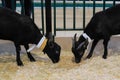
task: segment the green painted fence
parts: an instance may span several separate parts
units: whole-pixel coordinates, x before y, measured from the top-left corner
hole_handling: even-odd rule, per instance
[[[67,0],[60,1],[52,0],[51,3],[51,7],[53,12],[52,13],[52,19],[51,17],[52,23],[52,27],[53,29],[52,34],[53,32],[56,36],[56,32],[59,31],[71,31],[84,30],[85,27],[87,22],[85,21],[87,21],[86,18],[87,11],[85,11],[89,8],[92,9],[92,15],[89,16],[92,16],[97,12],[97,8],[101,8],[101,10],[105,10],[107,8],[115,5],[120,2],[120,1],[113,0],[113,1],[104,0],[102,1],[94,1],[96,0],[90,1],[84,1],[86,0],[80,1],[75,1],[77,0],[69,1],[65,1]],[[36,8],[40,8],[41,11],[40,15],[43,16],[39,18],[42,20],[40,20],[42,24],[40,25],[42,25],[41,29],[43,32],[44,34],[45,29],[46,29],[44,16],[46,16],[45,13],[45,0],[42,0],[38,1],[40,0],[35,1],[33,0],[33,7],[34,7],[32,11],[33,15],[33,19],[34,17],[34,9]],[[71,14],[72,18],[69,18],[72,20],[72,24],[71,27],[67,26],[66,19],[67,21],[67,9],[73,9],[71,10],[72,16]],[[60,9],[62,10],[63,17],[61,18],[64,18],[60,21],[62,25],[63,26],[57,25],[58,20],[56,19],[58,19],[57,14],[58,16],[57,10]],[[77,22],[77,20],[78,18],[76,17],[80,15],[82,17],[82,21],[81,19],[82,22]],[[18,3],[17,2],[17,7],[21,7],[22,6]],[[82,24],[82,27],[81,25],[79,26],[75,25],[78,23]],[[80,14],[77,14],[79,10],[83,10],[80,12],[78,13]],[[0,4],[1,7],[3,5],[1,4]],[[89,13],[87,14],[89,15]]]

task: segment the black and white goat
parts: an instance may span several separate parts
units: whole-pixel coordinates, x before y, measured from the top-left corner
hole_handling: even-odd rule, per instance
[[[108,52],[107,50],[107,46],[111,36],[113,35],[120,34],[120,4],[117,5],[112,7],[105,10],[106,11],[101,11],[95,14],[90,21],[86,27],[83,34],[80,36],[78,41],[76,41],[76,33],[73,40],[73,42],[72,51],[75,57],[75,62],[78,63],[81,61],[82,56],[83,56],[86,49],[87,49],[88,44],[92,39],[93,41],[92,46],[90,51],[87,57],[88,58],[90,58],[92,56],[93,52],[94,49],[99,40],[103,39],[104,51],[104,53],[103,58],[106,59],[107,57]]]
[[[40,48],[44,53],[47,53],[48,57],[53,61],[51,62],[55,63],[59,61],[59,59],[61,48],[58,44],[53,41],[52,41],[49,39],[48,39],[40,33],[40,31],[33,21],[28,17],[23,15],[21,15],[11,10],[4,8],[0,8],[0,39],[9,40],[13,41],[15,45],[17,55],[16,56],[16,60],[18,65],[20,66],[24,65],[23,64],[20,58],[20,49],[21,51],[20,45],[23,45],[27,51],[28,59],[29,57],[30,61],[35,61],[35,59],[33,57],[30,52],[34,47]],[[29,45],[27,44],[34,44],[29,50]]]

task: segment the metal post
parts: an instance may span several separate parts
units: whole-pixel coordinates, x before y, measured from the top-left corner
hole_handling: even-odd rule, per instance
[[[113,0],[113,6],[115,6],[116,2],[115,4],[115,0]]]
[[[86,2],[87,1],[83,0],[83,29],[85,29],[85,20],[86,22],[85,15],[86,17],[85,13],[85,8],[86,10],[85,6]]]
[[[34,20],[34,0],[31,0],[31,11],[33,22]]]
[[[73,28],[75,31],[76,25],[76,7],[75,9],[76,5],[76,1],[74,0],[73,1]]]
[[[45,0],[45,4],[46,14],[46,36],[49,37],[49,35],[52,35],[52,24],[51,11],[51,0]]]
[[[16,0],[11,0],[11,6],[12,10],[14,10],[15,12],[16,8]]]
[[[5,1],[4,0],[0,0],[2,1],[2,7],[5,7]]]
[[[42,29],[44,35],[44,10],[43,6],[44,8],[43,4],[43,0],[41,0],[41,17],[42,15],[41,19],[42,23],[41,21],[42,25]]]
[[[66,30],[66,0],[63,0],[63,22],[64,30]]]
[[[103,12],[105,9],[106,5],[106,1],[104,0],[103,1]]]
[[[56,0],[54,0],[54,33],[56,36]]]
[[[95,13],[95,7],[96,5],[95,0],[93,0],[93,16]]]
[[[21,8],[21,14],[24,14],[25,15],[24,3],[24,0],[20,0]]]

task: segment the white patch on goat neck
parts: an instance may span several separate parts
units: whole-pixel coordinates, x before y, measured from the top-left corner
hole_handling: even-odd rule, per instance
[[[86,40],[87,38],[89,42],[91,42],[91,38],[85,33],[83,33],[82,35]]]
[[[39,48],[42,44],[46,38],[45,37],[44,35],[38,43],[36,47]]]
[[[27,51],[28,52],[29,52],[35,48],[37,46],[35,44],[31,46]]]
[[[35,47],[40,48],[46,39],[46,38],[47,37],[43,36],[40,41],[39,41],[37,45],[35,45],[35,44],[30,47],[27,51],[28,52],[29,52],[35,48]]]

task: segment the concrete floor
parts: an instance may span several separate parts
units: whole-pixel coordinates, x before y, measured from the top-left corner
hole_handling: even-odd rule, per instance
[[[15,50],[14,43],[10,41],[2,40],[0,40],[0,54],[7,54],[5,53],[15,54],[16,53]],[[70,37],[57,37],[55,41],[61,46],[63,51],[71,51],[72,43],[72,38]],[[114,38],[113,36],[109,42],[108,47],[109,51],[110,49],[112,52],[116,52],[120,53],[120,37],[118,36],[114,36]],[[97,45],[94,52],[96,53],[100,53],[98,52],[103,51],[103,41],[101,40]],[[22,47],[21,53],[25,53],[25,50],[23,46]],[[89,46],[87,51],[89,52],[91,44],[93,43],[91,42]]]

